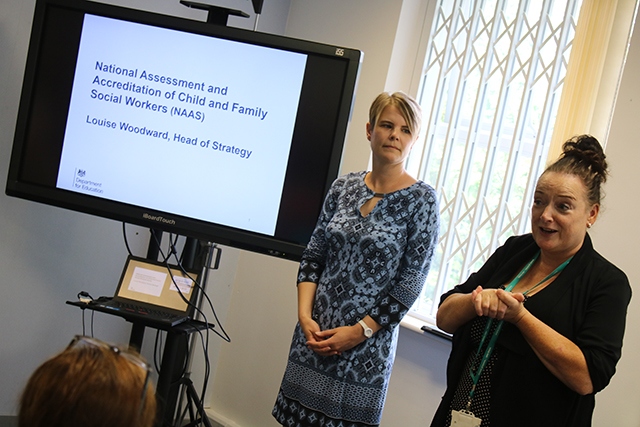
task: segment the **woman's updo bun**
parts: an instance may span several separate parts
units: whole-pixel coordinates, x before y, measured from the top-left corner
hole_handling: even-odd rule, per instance
[[[608,167],[605,155],[601,145],[597,139],[590,135],[580,135],[572,138],[563,144],[563,152],[559,159],[547,168],[545,172],[550,171],[575,175],[581,178],[587,189],[588,197],[591,204],[599,204],[602,197],[602,192],[601,187],[606,181],[608,173]]]

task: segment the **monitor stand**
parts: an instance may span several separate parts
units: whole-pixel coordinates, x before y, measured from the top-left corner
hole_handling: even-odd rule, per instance
[[[157,426],[162,427],[171,427],[184,416],[178,412],[182,411],[182,403],[180,398],[183,388],[187,399],[185,409],[189,411],[190,421],[187,425],[182,423],[182,427],[195,426],[202,424],[206,427],[212,427],[210,421],[205,413],[203,404],[190,378],[189,363],[190,365],[189,340],[191,333],[197,331],[200,327],[194,326],[193,330],[185,331],[182,324],[177,327],[166,330],[166,338],[158,380],[156,386],[156,395],[158,403],[158,415]],[[182,263],[188,269],[203,268],[205,263],[202,258],[198,257],[199,248],[206,246],[198,240],[187,236],[182,253]],[[151,229],[151,235],[146,258],[157,261],[160,250],[160,245],[163,232],[159,230]],[[130,337],[129,345],[139,351],[142,347],[145,329],[145,325],[137,322],[133,322]],[[202,275],[202,287],[198,302],[198,309],[205,291],[204,284],[208,275]],[[207,243],[207,253],[205,257],[210,263],[212,252],[215,248]],[[220,253],[218,249],[216,260],[211,268],[218,268]]]
[[[186,0],[180,0],[180,3],[188,7],[196,9],[208,11],[207,22],[212,24],[225,26],[227,25],[229,16],[237,16],[245,18],[249,18],[249,15],[243,11],[232,9]]]

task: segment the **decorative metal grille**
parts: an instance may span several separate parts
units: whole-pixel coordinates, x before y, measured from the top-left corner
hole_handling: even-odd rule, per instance
[[[530,232],[530,203],[536,180],[545,165],[554,123],[577,21],[581,0],[439,0],[435,12],[417,99],[422,104],[425,136],[417,142],[407,163],[408,171],[436,188],[440,196],[441,234],[430,272],[421,297],[414,307],[412,315],[433,320],[441,294],[464,280],[482,265],[495,249],[510,236]]]

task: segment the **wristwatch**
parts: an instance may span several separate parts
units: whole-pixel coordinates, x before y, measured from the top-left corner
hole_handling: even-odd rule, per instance
[[[362,320],[361,319],[358,323],[361,325],[364,331],[363,331],[366,338],[371,338],[373,334],[373,330],[367,326],[367,324]]]

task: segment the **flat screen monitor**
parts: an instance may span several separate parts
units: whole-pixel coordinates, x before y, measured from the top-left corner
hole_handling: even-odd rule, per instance
[[[6,188],[6,194],[80,212],[289,259],[299,259],[318,218],[326,191],[337,175],[350,116],[362,54],[359,50],[234,28],[82,0],[37,0]]]

